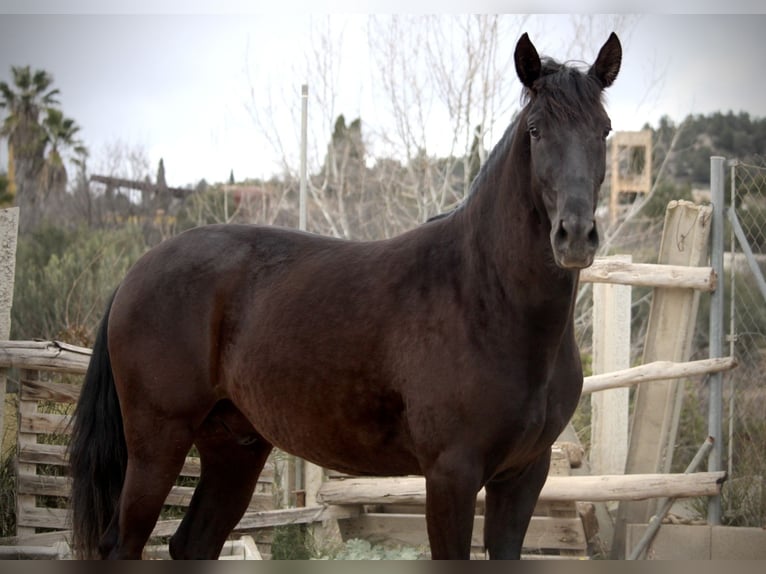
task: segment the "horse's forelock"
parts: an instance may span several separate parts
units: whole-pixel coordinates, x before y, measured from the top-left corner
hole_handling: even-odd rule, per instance
[[[524,88],[522,95],[522,101],[525,105],[534,101],[542,113],[549,117],[553,121],[559,122],[602,111],[602,88],[596,79],[571,63],[561,63],[546,57],[542,62],[542,70],[540,76],[531,88]]]

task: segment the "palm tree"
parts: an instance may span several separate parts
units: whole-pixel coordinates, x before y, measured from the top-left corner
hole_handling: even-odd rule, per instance
[[[42,124],[45,135],[45,142],[47,146],[47,152],[41,176],[41,182],[46,194],[52,193],[58,197],[65,191],[68,178],[62,155],[63,149],[70,148],[79,159],[87,156],[87,151],[81,140],[74,138],[80,129],[73,119],[65,117],[61,110],[54,108],[47,108],[47,115]]]
[[[7,137],[8,145],[10,191],[16,198],[16,203],[21,208],[20,219],[20,227],[22,231],[32,228],[38,217],[38,197],[37,180],[44,166],[45,156],[46,134],[40,122],[40,113],[58,104],[56,97],[60,91],[51,88],[53,77],[44,70],[33,70],[28,66],[12,66],[12,86],[5,82],[0,82],[0,108],[6,109],[6,116],[0,128],[0,136]]]

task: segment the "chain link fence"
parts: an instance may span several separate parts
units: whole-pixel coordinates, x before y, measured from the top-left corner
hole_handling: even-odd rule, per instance
[[[727,462],[730,479],[724,502],[724,515],[727,523],[752,526],[766,526],[766,462],[764,450],[766,444],[766,280],[766,160],[748,162],[730,161],[730,200],[727,223],[729,248],[724,260],[726,288],[728,292],[729,343],[731,354],[738,360],[738,367],[728,376],[727,393],[728,443]]]

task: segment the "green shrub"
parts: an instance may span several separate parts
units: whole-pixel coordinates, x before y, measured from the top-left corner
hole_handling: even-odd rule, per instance
[[[20,340],[39,338],[61,339],[74,344],[89,345],[105,307],[107,299],[122,279],[129,268],[147,249],[140,227],[129,226],[115,231],[85,229],[69,230],[53,227],[46,227],[33,234],[21,236],[18,243],[11,339]]]

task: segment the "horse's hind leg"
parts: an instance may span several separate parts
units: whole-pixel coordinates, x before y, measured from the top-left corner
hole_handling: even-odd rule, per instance
[[[193,439],[193,435],[185,421],[165,420],[158,426],[156,418],[148,416],[139,421],[137,417],[132,420],[134,432],[128,436],[128,460],[125,479],[117,512],[100,545],[101,557],[112,559],[140,559],[145,544],[150,536],[166,498],[183,464]],[[134,429],[143,429],[140,437]],[[143,446],[139,450],[136,445]]]
[[[494,478],[485,485],[486,492],[484,534],[485,547],[489,554],[490,559],[520,559],[523,541],[541,490],[547,478],[550,460],[550,449],[520,473],[509,476],[499,476]]]
[[[240,412],[226,400],[217,405],[195,437],[195,443],[200,453],[201,463],[201,475],[190,505],[179,528],[170,541],[171,556],[175,559],[217,559],[227,537],[247,509],[259,475],[273,446],[259,436]]]

